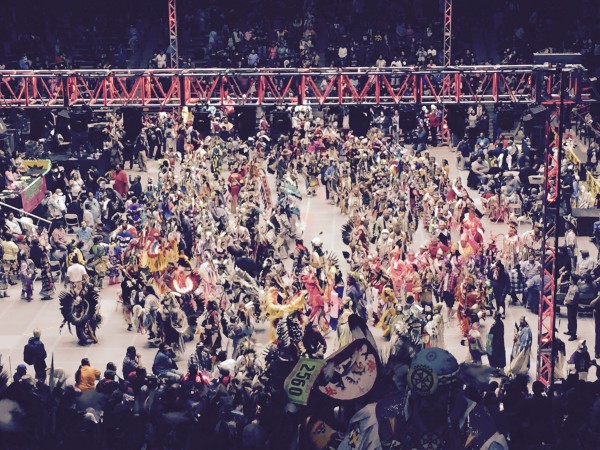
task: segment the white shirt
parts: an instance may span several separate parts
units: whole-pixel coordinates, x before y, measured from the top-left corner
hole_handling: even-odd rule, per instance
[[[162,69],[162,68],[166,68],[166,54],[158,54],[156,57],[157,68]]]
[[[584,259],[583,259],[579,262],[578,269],[577,273],[580,275],[591,272],[595,267],[597,262],[597,261],[589,257],[588,257]]]
[[[67,270],[67,277],[71,283],[75,283],[80,282],[84,279],[82,278],[88,274],[84,266],[78,263],[73,263]]]
[[[20,235],[23,234],[22,230],[20,225],[16,219],[9,220],[7,219],[5,223],[6,223],[6,225],[9,229],[12,234]]]

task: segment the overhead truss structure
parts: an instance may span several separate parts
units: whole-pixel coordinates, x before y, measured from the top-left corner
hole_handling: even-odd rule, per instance
[[[444,5],[443,34],[443,63],[444,67],[449,67],[453,64],[451,60],[452,54],[451,48],[452,46],[452,0],[445,0]],[[450,134],[450,130],[447,124],[447,111],[444,107],[443,111],[441,136],[444,144],[449,144],[451,139]],[[442,87],[442,92],[447,95],[450,89],[451,77],[447,77],[443,80]]]
[[[413,67],[376,69],[372,68],[316,69],[190,69],[39,71],[0,71],[0,107],[37,108],[62,108],[85,105],[94,108],[117,107],[141,107],[156,109],[201,105],[228,106],[257,106],[302,104],[319,105],[402,105],[455,104],[534,103],[549,104],[558,102],[559,76],[554,68],[545,66],[521,65],[517,66],[464,66],[434,67],[425,70]],[[567,66],[563,70],[566,85],[572,94],[570,103],[583,103],[595,101],[585,69],[580,66]]]
[[[170,66],[172,68],[179,68],[178,37],[177,28],[176,5],[176,0],[168,0],[168,10],[169,32],[169,44]]]

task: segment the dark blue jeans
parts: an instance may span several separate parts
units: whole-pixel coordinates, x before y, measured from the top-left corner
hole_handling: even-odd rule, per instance
[[[539,314],[540,295],[540,291],[535,288],[528,288],[525,292],[524,299],[524,303],[529,310],[535,314]]]

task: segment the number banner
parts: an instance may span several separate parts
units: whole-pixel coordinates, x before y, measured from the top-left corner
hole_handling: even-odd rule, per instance
[[[301,358],[285,381],[284,387],[290,400],[294,403],[304,405],[308,405],[308,400],[312,387],[326,362],[322,359]]]

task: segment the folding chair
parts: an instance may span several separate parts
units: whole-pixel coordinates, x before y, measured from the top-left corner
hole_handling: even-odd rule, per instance
[[[60,261],[52,260],[50,262],[50,269],[53,276],[55,280],[59,280],[60,279],[62,274]]]
[[[78,217],[76,214],[65,214],[64,218],[67,231],[71,231],[74,232],[81,227],[80,226],[80,225]]]

